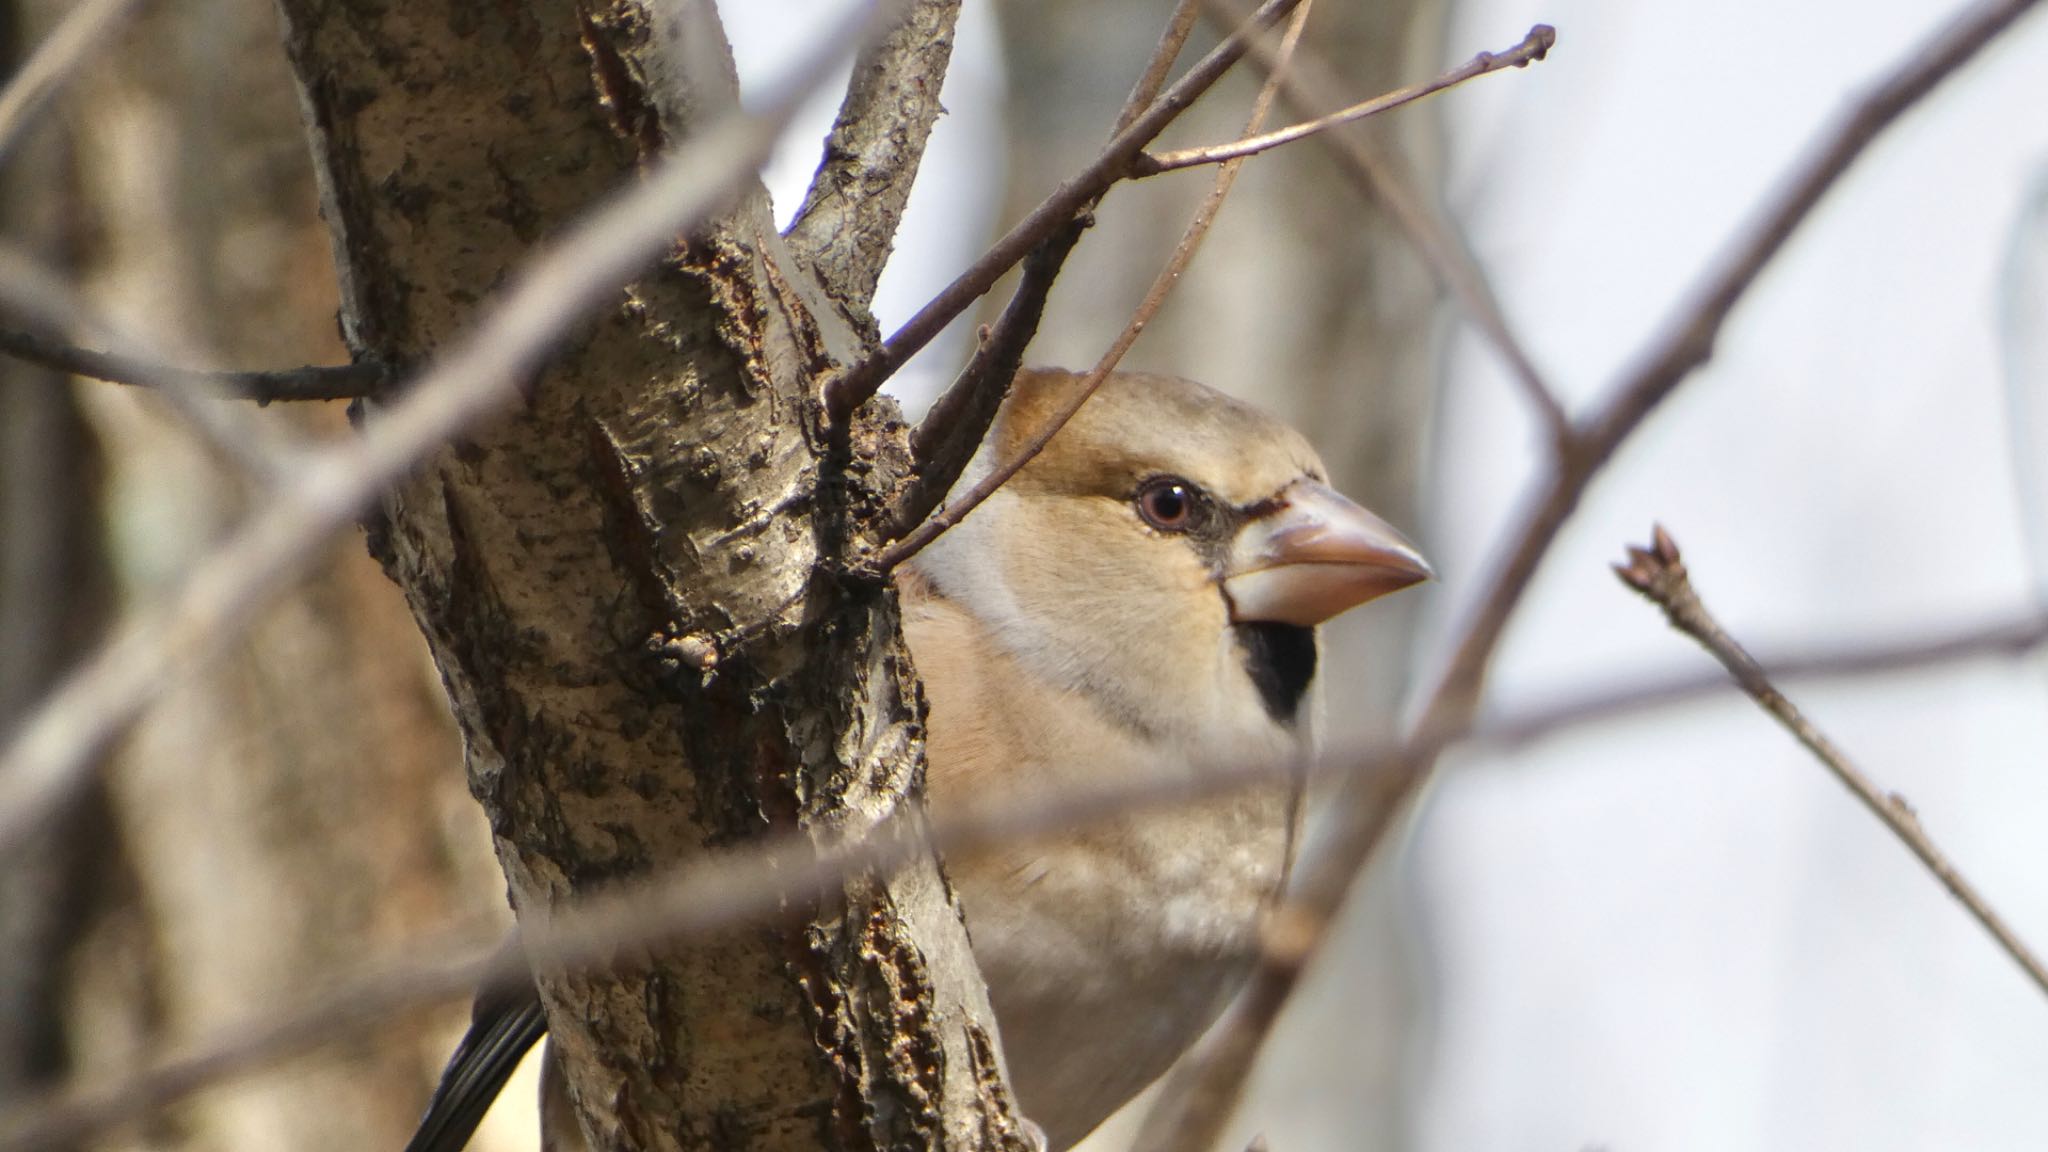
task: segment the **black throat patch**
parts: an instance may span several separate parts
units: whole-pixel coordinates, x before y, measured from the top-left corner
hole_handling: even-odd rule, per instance
[[[1244,653],[1246,669],[1259,692],[1266,710],[1277,721],[1290,724],[1294,721],[1317,667],[1317,642],[1312,628],[1273,622],[1249,622],[1234,625],[1234,632]]]

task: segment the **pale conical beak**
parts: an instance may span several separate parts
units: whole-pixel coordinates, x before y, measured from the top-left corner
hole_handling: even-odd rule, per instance
[[[1325,485],[1304,479],[1287,486],[1272,505],[1238,530],[1222,585],[1230,604],[1233,623],[1272,622],[1313,626],[1360,604],[1433,577],[1433,570],[1412,545],[1377,516]]]

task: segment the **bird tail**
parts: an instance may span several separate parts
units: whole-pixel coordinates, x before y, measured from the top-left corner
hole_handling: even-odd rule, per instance
[[[547,1022],[536,990],[530,983],[515,993],[479,996],[473,1008],[471,1025],[448,1063],[406,1152],[461,1152],[527,1051],[547,1032]]]

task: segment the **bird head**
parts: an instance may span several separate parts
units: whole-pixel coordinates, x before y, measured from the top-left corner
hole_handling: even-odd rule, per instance
[[[1270,415],[1194,382],[1163,375],[1113,374],[1039,455],[988,501],[918,558],[919,571],[941,594],[961,602],[1032,673],[1082,696],[1135,728],[1216,751],[1215,740],[1252,730],[1293,729],[1316,665],[1314,626],[1339,613],[1432,575],[1421,555],[1385,522],[1331,488],[1320,460],[1303,436]],[[1059,370],[1022,372],[962,485],[1015,455],[1072,399],[1083,378]]]

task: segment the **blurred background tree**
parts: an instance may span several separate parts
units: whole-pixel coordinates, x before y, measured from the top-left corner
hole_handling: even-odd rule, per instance
[[[486,828],[462,781],[460,751],[435,672],[402,600],[355,540],[260,622],[228,659],[196,671],[125,740],[90,790],[0,869],[0,1097],[61,1076],[101,1077],[233,1021],[292,1004],[368,955],[387,954],[452,921],[509,923]],[[76,275],[93,303],[189,362],[267,367],[342,359],[326,230],[317,217],[305,136],[271,5],[255,0],[154,4],[80,78],[6,166],[8,235]],[[123,604],[151,599],[224,533],[250,496],[234,470],[192,443],[154,394],[104,385],[69,388],[37,368],[0,360],[0,492],[5,492],[0,593],[0,724],[37,698]],[[261,1081],[207,1096],[122,1141],[151,1147],[348,1149],[401,1148],[463,1015],[454,1008],[307,1059]],[[23,0],[8,4],[14,52],[39,42],[70,3]],[[262,416],[313,436],[345,433],[342,405],[273,407]]]

